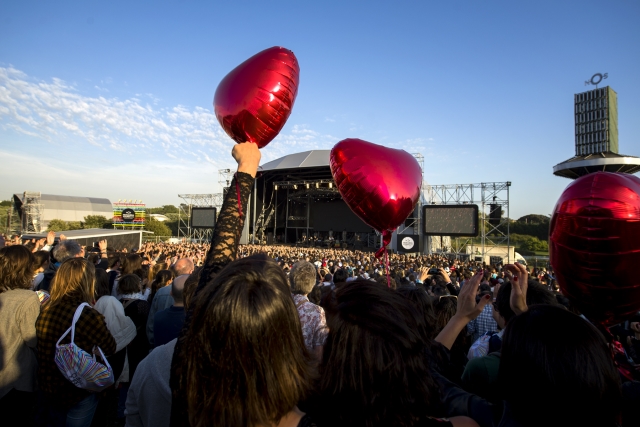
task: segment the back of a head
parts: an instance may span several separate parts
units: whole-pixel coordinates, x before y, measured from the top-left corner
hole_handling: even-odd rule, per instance
[[[54,277],[51,285],[50,300],[46,307],[52,307],[67,299],[79,304],[82,302],[93,303],[95,296],[95,266],[83,258],[69,258],[60,265]]]
[[[142,288],[142,282],[139,276],[135,274],[127,274],[120,277],[118,281],[117,287],[117,291],[118,295],[123,296],[136,294],[141,292]]]
[[[68,259],[76,257],[81,254],[82,250],[81,246],[74,240],[61,240],[53,249],[52,253],[55,260],[59,262],[63,262]]]
[[[347,270],[343,268],[339,268],[341,269],[336,270],[333,277],[333,281],[336,285],[338,283],[342,283],[346,282],[348,277],[349,277]]]
[[[442,295],[435,298],[434,306],[435,316],[436,316],[435,329],[434,333],[439,333],[446,325],[452,317],[456,314],[457,310],[457,299],[455,296],[447,295]]]
[[[304,397],[311,383],[310,356],[304,345],[298,314],[292,299],[287,279],[280,267],[264,255],[255,255],[237,260],[228,265],[190,301],[191,324],[199,327],[190,329],[184,338],[181,357],[184,363],[179,374],[181,387],[188,392],[186,396],[191,426],[217,425],[251,425],[276,423]]]
[[[46,269],[48,267],[50,260],[50,253],[47,251],[41,250],[33,253],[33,261],[32,270],[34,271],[40,268]]]
[[[515,317],[508,323],[503,338],[501,359],[498,379],[505,399],[511,407],[514,418],[525,426],[615,426],[621,399],[620,378],[611,358],[611,354],[602,334],[587,321],[561,307],[548,305],[533,305],[527,311]],[[541,391],[550,405],[536,405],[532,403],[539,400]]]
[[[418,288],[414,286],[402,286],[396,289],[397,293],[407,299],[413,306],[425,319],[427,326],[428,338],[431,339],[435,337],[434,330],[435,332],[435,325],[436,317],[432,301],[430,297],[423,288]]]
[[[536,305],[541,304],[554,305],[558,305],[557,301],[554,294],[544,286],[533,280],[529,280],[526,299],[528,305]],[[512,289],[512,284],[508,282],[501,286],[498,292],[495,305],[497,312],[503,317],[507,323],[516,315],[510,308],[510,297]]]
[[[111,295],[111,290],[109,284],[109,279],[108,275],[104,269],[100,268],[95,268],[95,283],[96,301],[102,297],[102,296],[106,296]]]
[[[306,261],[298,261],[293,266],[289,275],[289,279],[291,286],[291,293],[295,294],[306,295],[310,293],[316,283],[316,269],[312,264]]]
[[[33,257],[31,252],[25,247],[21,245],[13,245],[0,248],[0,293],[15,289],[30,289],[33,276]]]
[[[194,265],[192,260],[188,258],[181,258],[173,265],[173,269],[175,273],[176,277],[182,275],[187,274],[191,274],[194,270]]]
[[[121,274],[125,275],[130,274],[134,274],[138,275],[141,279],[145,277],[142,271],[142,259],[139,255],[135,254],[129,254],[124,257],[122,264]]]
[[[427,358],[426,325],[415,308],[402,296],[382,285],[366,280],[358,279],[336,290],[336,313],[329,321],[329,333],[324,349],[321,377],[318,386],[317,410],[311,414],[329,425],[412,425],[426,415],[431,403],[437,401],[437,388],[427,369]],[[328,412],[322,408],[332,408]]]

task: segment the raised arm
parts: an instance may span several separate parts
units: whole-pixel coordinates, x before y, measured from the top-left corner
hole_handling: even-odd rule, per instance
[[[223,202],[212,237],[211,247],[206,256],[199,284],[196,292],[212,281],[219,271],[236,258],[240,234],[243,227],[247,212],[247,206],[261,157],[260,152],[256,144],[250,143],[243,143],[234,145],[232,155],[238,164],[237,172],[231,183]]]

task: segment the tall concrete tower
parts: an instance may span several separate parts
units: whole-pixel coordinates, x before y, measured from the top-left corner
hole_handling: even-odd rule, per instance
[[[618,154],[618,134],[617,93],[611,88],[607,86],[574,95],[575,139],[575,156],[554,166],[553,173],[558,176],[574,179],[598,171],[633,173],[640,171],[640,158]]]

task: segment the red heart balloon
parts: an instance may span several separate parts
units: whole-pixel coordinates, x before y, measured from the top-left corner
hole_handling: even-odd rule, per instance
[[[413,211],[419,199],[422,179],[421,169],[415,158],[404,150],[393,149],[358,139],[345,139],[335,145],[330,154],[330,167],[338,189],[343,199],[355,214],[359,216],[364,222],[385,235],[385,244],[389,244],[386,237],[390,238],[390,232],[402,224]]]
[[[238,143],[249,141],[255,143],[261,148],[265,146],[276,137],[288,119],[295,101],[299,80],[299,64],[292,51],[281,47],[272,47],[258,53],[242,63],[225,76],[216,89],[213,105],[216,116],[222,127],[229,136]]]
[[[550,226],[550,262],[554,269],[563,294],[570,298],[579,310],[592,320],[609,325],[617,323],[640,311],[640,281],[637,276],[640,265],[640,179],[632,175],[604,172],[596,172],[577,179],[566,188],[555,206]]]

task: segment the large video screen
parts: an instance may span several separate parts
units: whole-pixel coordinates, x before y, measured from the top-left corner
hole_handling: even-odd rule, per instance
[[[424,235],[443,236],[478,236],[478,205],[423,205],[423,222],[424,226],[423,231]]]
[[[214,228],[216,221],[216,214],[217,212],[215,207],[193,207],[191,213],[191,228]]]

